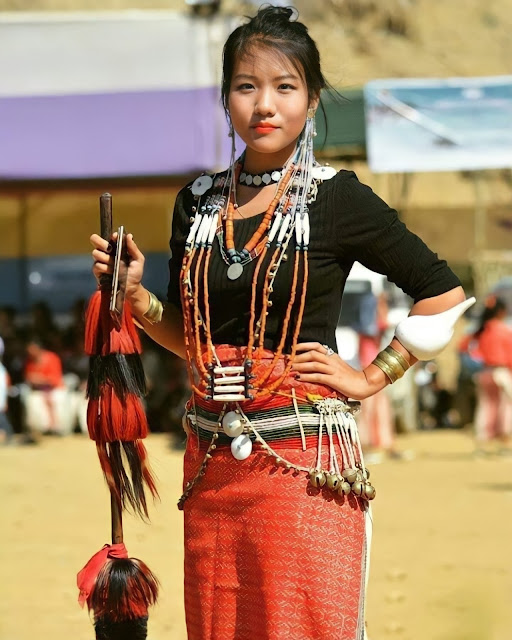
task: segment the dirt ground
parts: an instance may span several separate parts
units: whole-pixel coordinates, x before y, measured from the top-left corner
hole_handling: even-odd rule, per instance
[[[497,456],[474,460],[470,436],[459,432],[431,432],[410,435],[399,440],[400,447],[417,453],[413,461],[390,461],[373,467],[372,472],[378,495],[374,503],[374,528],[367,616],[370,640],[510,640],[512,625],[512,567],[510,557],[512,534],[512,458]],[[77,606],[76,573],[90,556],[109,539],[109,502],[92,443],[80,435],[63,439],[47,438],[35,447],[6,447],[0,450],[0,484],[2,500],[2,523],[0,529],[0,640],[92,640],[94,635],[88,615]],[[152,511],[151,527],[126,517],[125,537],[130,555],[141,557],[157,572],[162,584],[161,600],[150,616],[149,640],[186,640],[182,601],[182,517],[175,504],[180,490],[181,454],[169,448],[166,436],[153,435],[147,444],[160,480],[161,501]]]

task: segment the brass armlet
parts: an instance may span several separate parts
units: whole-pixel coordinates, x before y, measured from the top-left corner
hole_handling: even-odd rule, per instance
[[[400,377],[393,367],[390,366],[382,359],[378,355],[372,363],[374,365],[381,369],[389,380],[392,385]]]
[[[389,346],[386,349],[380,352],[372,363],[383,371],[392,384],[402,377],[410,365],[401,353]]]
[[[395,349],[390,345],[383,351],[386,352],[398,360],[404,370],[404,372],[408,370],[411,366],[402,353]]]

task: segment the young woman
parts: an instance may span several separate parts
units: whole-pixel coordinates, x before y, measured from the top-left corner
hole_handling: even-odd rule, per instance
[[[500,298],[490,297],[487,301],[480,320],[480,325],[476,332],[464,339],[460,347],[461,352],[469,354],[481,362],[483,369],[475,374],[477,389],[477,406],[474,422],[477,451],[482,451],[485,446],[494,441],[499,441],[505,452],[510,452],[510,440],[512,433],[512,330],[504,321],[507,314],[506,304]]]
[[[387,275],[416,300],[411,313],[426,319],[464,301],[461,285],[449,268],[400,222],[396,214],[350,171],[335,172],[314,162],[312,148],[315,114],[325,82],[316,45],[290,9],[267,7],[230,35],[224,47],[222,96],[230,125],[246,145],[243,155],[223,173],[200,177],[178,194],[173,217],[168,302],[164,308],[142,284],[144,257],[130,235],[126,241],[131,258],[126,292],[137,320],[152,338],[187,361],[193,393],[187,407],[184,493],[179,503],[185,515],[185,602],[189,640],[310,640],[361,640],[364,636],[364,596],[369,538],[368,501],[376,495],[361,454],[354,417],[357,401],[371,396],[402,375],[418,357],[429,357],[408,325],[362,372],[350,368],[336,353],[335,331],[345,281],[354,260]],[[107,243],[94,234],[95,277],[113,270]]]

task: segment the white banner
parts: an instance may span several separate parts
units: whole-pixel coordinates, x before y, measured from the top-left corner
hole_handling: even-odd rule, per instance
[[[364,86],[367,146],[370,168],[377,173],[495,169],[512,167],[512,75],[476,78],[422,79],[390,79],[373,81]]]
[[[234,20],[220,16],[209,20],[194,19],[190,14],[165,11],[126,11],[122,12],[15,13],[0,13],[0,97],[40,96],[190,89],[218,86],[220,79],[219,72],[223,42],[236,24]]]

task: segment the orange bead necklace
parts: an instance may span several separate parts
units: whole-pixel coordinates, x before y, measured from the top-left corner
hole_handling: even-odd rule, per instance
[[[234,235],[234,214],[236,210],[234,188],[242,168],[240,161],[230,167],[226,178],[203,176],[203,185],[214,186],[204,191],[204,200],[198,199],[197,213],[187,240],[180,281],[188,371],[193,391],[201,397],[222,402],[241,402],[265,396],[275,392],[291,370],[296,349],[304,312],[308,278],[309,217],[307,204],[315,197],[317,182],[311,178],[312,148],[299,144],[294,155],[284,168],[274,196],[259,225],[240,252],[236,249]],[[231,280],[240,277],[246,264],[256,261],[252,278],[248,341],[244,361],[236,366],[224,366],[217,357],[212,337],[208,284],[208,274],[214,238],[217,238],[223,260],[228,265],[227,274]],[[295,251],[288,255],[293,261],[291,288],[281,328],[280,336],[271,362],[264,367],[260,365],[264,349],[267,320],[272,304],[273,285],[280,265],[288,259],[287,246],[295,238]],[[283,356],[286,363],[279,376],[272,376],[278,362]],[[288,337],[291,341],[290,353],[283,354]],[[264,273],[262,285],[257,282]],[[295,317],[292,323],[292,313],[295,309]]]

